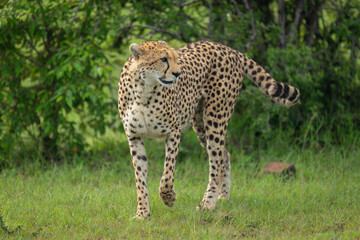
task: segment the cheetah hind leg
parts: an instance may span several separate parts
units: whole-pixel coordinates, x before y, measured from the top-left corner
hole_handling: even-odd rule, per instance
[[[174,188],[174,175],[176,160],[177,155],[179,150],[180,136],[180,132],[174,132],[166,141],[166,145],[165,149],[166,155],[164,166],[164,171],[160,183],[159,191],[159,195],[164,204],[170,207],[174,205],[176,198],[176,194]]]
[[[220,193],[218,197],[218,199],[229,199],[230,195],[230,187],[231,181],[230,176],[231,170],[230,159],[230,155],[228,151],[226,149],[224,152],[223,158],[222,169],[220,174],[221,178]]]

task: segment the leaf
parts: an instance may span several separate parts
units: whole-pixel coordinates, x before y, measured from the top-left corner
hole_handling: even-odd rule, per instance
[[[19,76],[20,71],[21,69],[20,70],[20,65],[18,61],[16,61],[15,64],[15,75],[18,76]]]
[[[63,77],[64,73],[64,69],[62,68],[57,68],[56,75],[57,78],[60,79]]]
[[[89,54],[88,52],[84,52],[84,53],[81,58],[82,61],[84,61],[88,58]]]
[[[58,100],[64,92],[65,90],[65,86],[62,86],[56,90],[54,94],[54,96],[49,99],[50,102],[55,100],[55,98],[58,103],[60,100]]]
[[[51,125],[50,124],[46,124],[43,134],[43,136],[45,136],[49,135],[49,134],[51,131]]]
[[[56,100],[56,102],[60,102],[63,98],[63,96],[59,96]]]
[[[86,127],[87,127],[82,121],[79,126],[80,130],[81,130],[85,132],[86,131]]]
[[[66,96],[65,100],[67,105],[71,108],[73,107],[73,103],[72,98],[73,95],[71,90],[67,90],[66,92]]]
[[[83,70],[80,62],[79,61],[75,61],[73,65],[76,70],[80,73],[83,73]]]
[[[82,99],[85,99],[89,97],[91,95],[89,94],[91,93],[87,92],[83,94],[82,95]]]

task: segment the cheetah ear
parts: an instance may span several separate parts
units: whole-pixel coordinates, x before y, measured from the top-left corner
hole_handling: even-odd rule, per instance
[[[165,41],[161,40],[158,41],[158,42],[164,45],[168,45],[167,44]]]
[[[135,43],[131,44],[129,48],[132,54],[132,55],[135,59],[139,59],[140,55],[141,55],[140,52],[139,46]]]

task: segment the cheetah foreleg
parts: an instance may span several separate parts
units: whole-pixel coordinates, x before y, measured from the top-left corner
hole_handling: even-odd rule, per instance
[[[146,153],[143,140],[139,137],[130,137],[128,138],[133,165],[135,172],[136,181],[137,195],[137,209],[136,218],[140,219],[144,219],[150,216],[149,198],[146,179],[147,177],[148,165]]]

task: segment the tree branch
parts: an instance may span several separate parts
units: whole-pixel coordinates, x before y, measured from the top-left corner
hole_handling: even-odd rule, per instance
[[[230,0],[230,1],[234,6],[236,13],[238,16],[239,18],[242,14],[242,13],[239,8],[237,2],[234,0]]]
[[[320,1],[320,0],[313,3],[310,0],[309,3],[309,7],[308,5],[309,10],[307,16],[305,17],[306,23],[306,27],[308,31],[307,35],[305,35],[305,40],[306,44],[310,47],[312,46],[313,38],[313,36],[318,28],[318,17],[319,11],[321,11],[322,4],[325,2],[324,0]]]
[[[30,34],[26,31],[27,34],[25,36],[24,38],[26,42],[27,42],[31,49],[35,51],[42,60],[44,61],[46,60],[43,54],[37,50],[35,46],[34,45],[31,40],[29,40],[26,36],[27,35],[30,37]]]
[[[210,40],[211,39],[212,33],[212,29],[213,21],[212,14],[213,8],[212,1],[210,1],[209,6],[209,22],[207,26],[207,36]]]
[[[129,25],[119,28],[119,30],[127,29],[132,28],[148,28],[153,30],[154,34],[159,32],[168,34],[174,38],[179,37],[177,36],[181,33],[174,34],[171,32],[163,28],[153,26],[149,25],[133,24],[134,25]],[[148,35],[147,33],[146,35]]]
[[[77,15],[81,7],[85,1],[86,0],[82,0],[79,4],[75,11],[73,16],[70,22],[68,21],[66,22],[70,25],[74,22],[77,17]]]
[[[297,31],[302,18],[301,17],[302,12],[303,10],[304,4],[304,0],[297,0],[296,3],[296,8],[293,19],[293,23],[289,32],[287,36],[288,39],[293,39],[298,32]]]
[[[110,8],[110,3],[111,5],[112,0],[108,0],[106,4],[106,5],[105,9],[104,7],[98,18],[97,22],[96,22],[93,30],[91,36],[93,38],[97,29],[98,26],[102,19],[104,12],[105,14],[106,9]]]
[[[251,18],[251,22],[252,32],[253,32],[249,39],[249,40],[245,45],[244,47],[246,52],[252,45],[253,45],[257,37],[257,31],[254,16],[253,12],[252,11]],[[243,0],[244,5],[247,12],[249,12],[251,11],[250,6],[247,0]]]
[[[278,23],[282,30],[282,32],[280,36],[279,47],[282,49],[286,47],[286,19],[285,8],[285,4],[284,0],[278,0]]]
[[[200,0],[192,0],[194,1],[186,2],[178,2],[178,1],[173,3],[173,5],[178,6],[178,7],[182,8],[189,5],[202,1]]]

